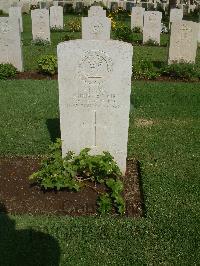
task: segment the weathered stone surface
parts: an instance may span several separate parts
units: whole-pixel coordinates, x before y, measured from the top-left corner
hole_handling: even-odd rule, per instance
[[[51,7],[50,8],[50,27],[53,28],[63,29],[63,7],[59,6],[53,6]]]
[[[141,7],[134,7],[132,8],[131,19],[131,29],[136,28],[134,27],[139,27],[141,30],[142,32],[143,28],[143,18],[145,9]]]
[[[31,2],[28,0],[21,0],[18,5],[19,6],[23,9],[21,10],[23,15],[23,13],[24,13],[28,14],[30,11]]]
[[[109,40],[110,38],[111,25],[111,21],[109,18],[105,17],[99,17],[92,16],[90,17],[83,17],[82,20],[82,39],[89,40],[89,39],[102,40]]]
[[[183,9],[181,9],[173,8],[175,9],[171,9],[170,12],[170,20],[171,24],[173,22],[177,22],[182,20],[183,18]]]
[[[0,11],[1,9],[4,13],[8,14],[9,13],[9,9],[11,5],[9,0],[0,0]]]
[[[129,119],[130,99],[131,85],[132,63],[132,56],[133,50],[132,45],[118,41],[75,40],[62,43],[59,44],[57,49],[58,59],[59,102],[60,110],[61,136],[62,142],[62,151],[64,156],[69,150],[79,153],[83,148],[90,147],[92,154],[99,154],[105,151],[109,151],[114,157],[124,174],[126,168],[127,146]],[[73,54],[73,61],[71,59]]]
[[[20,22],[20,29],[22,33],[23,31],[23,27],[22,16],[21,7],[10,7],[9,10],[9,17],[13,19],[19,20]]]
[[[36,9],[31,11],[32,25],[32,32],[33,40],[37,40],[37,39],[49,41],[50,43],[50,35],[49,18],[49,11],[45,9]]]
[[[195,61],[197,48],[198,28],[198,24],[194,22],[188,21],[182,21],[180,22],[176,22],[172,23],[171,30],[170,44],[169,53],[169,57],[168,61],[170,65],[170,63],[179,62],[194,63]]]
[[[0,20],[0,63],[9,63],[15,66],[19,71],[23,71],[23,65],[22,54],[21,43],[20,26],[19,21],[8,17],[1,17]]]
[[[162,12],[156,11],[145,11],[144,14],[144,20],[143,37],[143,43],[145,43],[151,40],[159,44],[160,44],[161,23],[162,16]]]
[[[96,16],[100,17],[98,16],[106,17],[106,10],[105,10],[100,6],[91,6],[89,10],[88,11],[88,17],[92,17],[93,16],[98,17]]]

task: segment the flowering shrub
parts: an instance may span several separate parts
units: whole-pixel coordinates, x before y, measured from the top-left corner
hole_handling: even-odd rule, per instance
[[[81,30],[81,23],[79,19],[74,19],[72,20],[71,20],[66,24],[65,25],[68,32],[80,32]]]
[[[57,60],[56,56],[52,55],[44,55],[40,57],[37,62],[38,64],[38,68],[39,72],[44,73],[42,74],[55,75],[53,74],[57,73]]]

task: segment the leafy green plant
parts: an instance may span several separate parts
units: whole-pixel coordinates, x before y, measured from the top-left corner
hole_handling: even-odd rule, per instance
[[[127,25],[121,24],[122,25],[117,25],[114,30],[114,34],[116,38],[125,42],[131,42],[133,41],[133,37],[132,30]]]
[[[68,41],[72,39],[68,34],[65,34],[65,35],[61,37],[61,42]]]
[[[97,204],[99,207],[98,211],[102,214],[106,214],[111,212],[112,208],[112,200],[109,195],[108,193],[103,193],[105,194],[100,195],[98,199],[97,200]]]
[[[141,60],[141,61],[134,63],[133,68],[133,75],[134,79],[147,79],[151,80],[152,79],[156,79],[160,74],[156,71],[152,62],[147,60]]]
[[[4,80],[10,78],[14,78],[16,75],[18,71],[17,70],[12,64],[6,63],[4,64],[0,64],[0,77],[1,81],[2,79]]]
[[[116,180],[112,178],[111,178],[106,181],[106,185],[111,189],[111,196],[114,202],[115,207],[117,208],[119,213],[122,214],[125,212],[125,204],[122,196],[121,195],[122,192],[124,187],[122,181],[118,179],[119,180]]]
[[[123,214],[125,211],[125,203],[121,194],[123,190],[123,182],[118,178],[122,175],[120,170],[113,158],[108,151],[100,155],[89,155],[90,148],[86,148],[81,151],[79,155],[75,155],[73,152],[69,151],[66,156],[62,159],[61,145],[61,141],[59,138],[56,143],[50,146],[49,155],[42,162],[40,170],[37,172],[32,174],[29,178],[32,182],[38,184],[45,189],[54,189],[59,190],[65,188],[72,190],[79,191],[81,187],[86,186],[85,180],[93,182],[105,184],[110,193],[106,193],[98,192],[99,195],[97,203],[99,207],[98,211],[102,214],[108,213],[115,207],[119,214]]]
[[[33,39],[31,43],[32,45],[43,46],[49,46],[50,44],[51,43],[47,40],[45,40],[38,38],[34,40]]]
[[[80,183],[74,179],[74,175],[75,173],[69,163],[72,158],[73,155],[70,151],[65,158],[66,159],[62,159],[61,146],[61,140],[57,140],[57,142],[49,147],[49,154],[46,159],[43,160],[41,165],[41,169],[37,172],[33,173],[29,178],[32,182],[36,182],[42,187],[45,189],[55,189],[59,190],[62,188],[68,188],[72,190],[78,191],[80,188]]]
[[[0,15],[1,17],[4,13],[3,10],[0,10]]]
[[[38,66],[39,73],[40,72],[44,74],[53,75],[57,73],[57,68],[58,68],[57,64],[57,60],[56,56],[52,55],[44,55],[40,57],[37,62]]]
[[[132,32],[137,33],[141,33],[142,31],[143,30],[139,27],[134,27],[132,30]]]
[[[198,66],[194,64],[184,63],[175,63],[166,66],[161,69],[161,74],[167,76],[174,78],[176,78],[186,80],[195,80],[199,78],[200,78],[200,70]]]
[[[88,178],[93,181],[101,183],[104,183],[105,179],[112,178],[116,178],[121,175],[119,168],[116,163],[113,159],[109,152],[103,152],[103,155],[97,155],[93,156],[89,154],[90,148],[86,148],[81,151],[79,155],[74,157],[74,163],[76,166],[76,170],[78,174],[84,178]]]

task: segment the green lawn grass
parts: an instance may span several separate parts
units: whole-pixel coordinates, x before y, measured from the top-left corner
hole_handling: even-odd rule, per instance
[[[199,135],[200,122],[199,118],[200,83],[189,83],[141,82],[133,82],[131,101],[134,107],[130,115],[130,122],[128,152],[129,157],[134,156],[139,160],[141,168],[141,181],[143,186],[146,214],[144,218],[135,220],[120,218],[104,217],[100,218],[90,217],[73,218],[67,217],[43,216],[37,217],[25,215],[8,217],[16,222],[16,230],[10,223],[7,216],[0,215],[0,240],[0,265],[9,265],[10,261],[16,252],[30,259],[19,265],[57,265],[55,260],[59,257],[60,265],[198,265],[200,253],[200,234],[199,230],[200,218],[200,192]],[[0,130],[0,155],[28,155],[45,154],[49,144],[58,131],[55,127],[59,118],[57,81],[21,81],[0,81],[0,87],[1,125]],[[48,235],[51,240],[39,241],[45,237],[38,236],[36,232]],[[47,257],[46,263],[40,264]],[[51,127],[51,135],[47,129]],[[55,249],[55,257],[51,251]],[[60,255],[56,248],[60,248]],[[49,127],[47,121],[51,122]],[[55,243],[51,243],[53,238]]]

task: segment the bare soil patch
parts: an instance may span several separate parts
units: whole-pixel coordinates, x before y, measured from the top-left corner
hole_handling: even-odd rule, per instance
[[[97,185],[95,188],[93,182],[87,182],[86,186],[78,192],[73,192],[66,189],[61,191],[44,191],[39,186],[31,184],[28,178],[32,173],[38,170],[40,166],[41,158],[19,157],[15,157],[9,158],[5,157],[0,159],[0,202],[6,211],[11,214],[45,214],[68,215],[74,216],[87,215],[97,215],[97,208],[96,201],[99,193],[104,191],[107,189],[102,185]],[[140,190],[140,183],[138,169],[138,162],[134,159],[127,160],[127,172],[123,179],[125,188],[124,192],[124,196],[126,203],[126,215],[132,217],[141,217],[143,214],[143,205],[142,194]]]
[[[153,120],[143,119],[137,119],[136,121],[136,125],[139,127],[149,127],[153,125],[154,123],[154,121]]]

